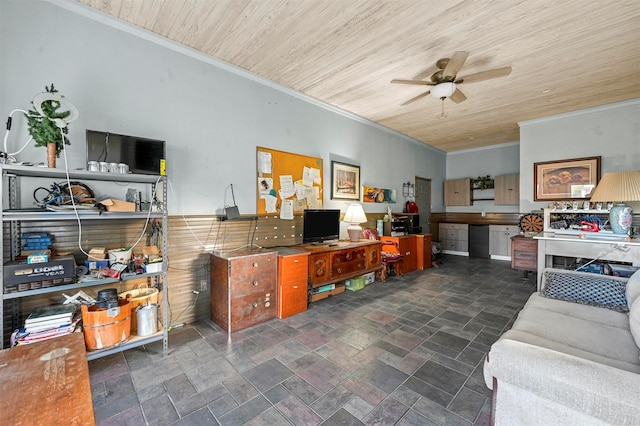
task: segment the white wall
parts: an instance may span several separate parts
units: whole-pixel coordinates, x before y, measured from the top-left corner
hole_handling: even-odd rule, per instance
[[[447,154],[447,179],[472,178],[489,175],[493,178],[500,175],[519,173],[519,163],[520,145],[516,142],[486,148],[467,150]],[[458,212],[475,213],[484,211],[491,212],[511,213],[519,211],[517,205],[495,205],[493,201],[476,201],[470,206],[451,206],[446,208],[446,212]],[[474,191],[474,196],[478,198],[493,198],[495,193],[493,189],[488,190]]]
[[[635,100],[602,106],[536,120],[519,123],[521,140],[520,155],[520,208],[523,212],[546,207],[548,202],[533,202],[534,172],[534,163],[548,161],[597,156],[601,156],[601,174],[614,171],[640,170],[640,98]],[[640,203],[636,203],[635,210],[640,212]]]
[[[443,211],[442,184],[446,166],[444,153],[367,121],[319,103],[250,74],[103,15],[71,0],[57,2],[2,0],[0,4],[0,49],[2,56],[0,67],[0,114],[7,116],[13,108],[29,108],[32,97],[53,81],[60,91],[78,107],[81,117],[70,125],[68,154],[69,168],[85,168],[85,130],[90,129],[167,140],[167,169],[170,181],[169,208],[171,214],[218,214],[232,201],[228,187],[232,182],[241,213],[254,213],[256,209],[256,146],[260,146],[324,158],[325,206],[345,210],[347,203],[330,201],[330,160],[336,157],[361,166],[361,183],[401,190],[401,184],[418,176],[433,180],[433,211]],[[9,151],[15,150],[26,139],[25,121],[17,117],[9,141]],[[28,147],[17,160],[37,162],[46,160],[45,149]],[[387,205],[365,205],[367,212],[385,212]]]

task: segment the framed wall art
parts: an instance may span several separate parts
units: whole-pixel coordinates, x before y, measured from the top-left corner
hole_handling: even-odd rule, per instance
[[[358,200],[360,199],[360,168],[361,167],[335,161],[331,161],[331,199]]]
[[[396,189],[388,189],[366,186],[362,186],[362,192],[363,196],[362,201],[366,203],[396,203]]]
[[[600,178],[600,166],[601,156],[591,157],[554,161],[550,161],[534,163],[534,201],[563,200],[572,200],[589,199]]]

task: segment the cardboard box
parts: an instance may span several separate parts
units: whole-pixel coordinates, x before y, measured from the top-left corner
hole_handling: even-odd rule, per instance
[[[89,271],[94,270],[99,270],[103,267],[107,268],[109,265],[109,261],[107,260],[89,260],[89,259],[85,261],[85,266]]]
[[[145,272],[150,273],[154,273],[161,272],[162,270],[162,262],[155,262],[153,263],[145,264]]]
[[[27,258],[27,263],[30,264],[46,262],[50,261],[49,260],[49,256],[51,255],[51,251],[49,250],[44,250],[42,251],[36,251],[29,254]]]
[[[63,256],[51,257],[49,262],[30,264],[23,262],[13,261],[4,265],[4,281],[7,286],[37,281],[63,279],[71,277],[75,277],[76,271],[75,258],[71,255]]]
[[[107,211],[112,212],[136,212],[136,205],[135,203],[118,200],[112,199],[106,199],[99,202],[106,207]]]

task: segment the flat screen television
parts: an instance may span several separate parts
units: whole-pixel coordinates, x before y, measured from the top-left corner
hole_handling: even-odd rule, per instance
[[[86,133],[87,155],[87,162],[94,161],[112,163],[123,163],[128,165],[131,173],[158,175],[160,174],[160,164],[166,157],[165,141],[126,135],[121,135],[103,131],[87,130]]]
[[[322,210],[304,210],[303,215],[303,243],[315,243],[339,239],[340,221],[340,209],[324,209]]]

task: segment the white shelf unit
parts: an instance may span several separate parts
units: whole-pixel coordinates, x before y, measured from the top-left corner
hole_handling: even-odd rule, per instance
[[[49,293],[71,291],[97,286],[120,283],[142,278],[151,278],[161,292],[162,327],[157,333],[143,337],[132,335],[128,341],[116,347],[88,352],[87,357],[90,360],[154,342],[162,341],[164,357],[168,352],[168,334],[169,316],[167,268],[168,224],[166,176],[91,172],[83,170],[68,170],[68,177],[74,181],[114,182],[125,184],[136,184],[151,185],[151,192],[155,193],[157,184],[161,184],[161,196],[162,202],[157,211],[147,212],[115,212],[77,211],[81,221],[89,220],[106,221],[140,219],[160,219],[162,223],[162,241],[158,243],[163,254],[162,271],[156,273],[134,274],[124,274],[118,279],[103,279],[30,290],[6,293],[4,279],[4,264],[6,260],[14,260],[20,251],[21,223],[43,221],[77,221],[76,214],[73,210],[52,212],[44,210],[20,210],[20,179],[29,178],[67,180],[67,172],[63,169],[20,166],[0,164],[2,179],[0,191],[3,200],[8,199],[8,209],[0,208],[3,226],[2,241],[0,245],[0,290],[2,297],[0,305],[0,328],[2,335],[0,341],[0,348],[4,348],[5,336],[5,302],[13,302],[12,317],[13,322],[18,322],[17,299]],[[5,253],[6,248],[10,248],[10,253]],[[4,229],[8,224],[8,233]],[[2,194],[7,189],[8,194]]]

